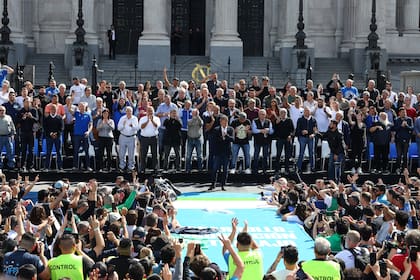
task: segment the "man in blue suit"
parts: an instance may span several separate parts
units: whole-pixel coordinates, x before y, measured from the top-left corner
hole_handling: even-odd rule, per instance
[[[232,152],[231,145],[234,139],[234,129],[230,126],[228,126],[228,117],[225,115],[220,115],[220,126],[218,126],[214,129],[213,136],[214,143],[213,147],[214,149],[213,153],[214,157],[213,161],[212,178],[212,185],[209,190],[215,189],[219,173],[221,176],[220,181],[222,190],[225,191],[224,185],[225,185],[227,181],[228,171],[228,166]]]

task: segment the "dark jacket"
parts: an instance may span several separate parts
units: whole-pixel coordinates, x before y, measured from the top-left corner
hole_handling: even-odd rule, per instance
[[[280,120],[277,124],[277,120],[273,125],[274,132],[273,136],[274,138],[283,139],[287,139],[288,136],[293,136],[294,132],[294,128],[292,120],[289,118],[284,119],[286,120]]]
[[[49,116],[45,118],[44,123],[45,135],[46,137],[50,137],[50,134],[53,133],[58,133],[58,135],[60,135],[64,129],[64,122],[61,116],[57,115],[53,118],[50,114]]]
[[[38,122],[38,113],[36,109],[32,108],[28,108],[28,110],[27,110],[24,108],[20,110],[18,114],[18,122],[20,125],[21,133],[25,134],[29,134],[33,133],[33,125]],[[23,119],[23,118],[26,112],[27,114],[29,111],[32,115],[32,118],[26,117],[28,118]]]
[[[227,133],[228,134],[223,137],[222,133],[222,129],[220,125],[214,129],[214,136],[213,141],[215,142],[214,145],[214,153],[212,153],[216,156],[230,156],[232,152],[231,143],[233,142],[234,138],[234,131],[232,127],[230,126],[227,127]]]
[[[411,118],[407,117],[403,119],[399,117],[395,121],[394,126],[393,128],[396,133],[395,136],[396,141],[403,141],[408,142],[410,141],[413,129],[413,122]],[[402,126],[402,124],[405,120],[407,122],[407,126]]]
[[[314,129],[317,128],[317,123],[315,119],[316,118],[311,117],[308,119],[307,119],[303,116],[298,119],[297,124],[295,135],[299,137],[301,136],[304,137],[310,137],[308,136],[314,133]],[[309,134],[303,135],[302,136],[302,131],[307,129],[308,133]]]
[[[171,118],[169,118],[165,120],[163,125],[166,127],[164,134],[163,144],[166,145],[180,145],[181,141],[181,136],[180,134],[182,126],[180,120]]]
[[[388,145],[391,139],[391,129],[392,127],[390,123],[388,126],[386,126],[380,122],[376,122],[372,124],[372,127],[376,126],[380,126],[384,129],[382,130],[377,130],[371,134],[371,138],[374,144],[377,145]]]
[[[345,148],[344,150],[345,145],[344,141],[344,137],[343,133],[337,130],[333,131],[331,129],[327,129],[329,130],[323,135],[323,139],[327,141],[329,145],[329,147],[332,153],[336,155],[343,154],[344,154]]]

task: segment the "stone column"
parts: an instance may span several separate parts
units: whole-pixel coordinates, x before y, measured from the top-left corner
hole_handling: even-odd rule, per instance
[[[397,33],[397,24],[396,20],[397,6],[396,0],[387,0],[386,5],[384,5],[386,8],[386,18],[385,22],[386,26],[386,33],[390,33],[395,34]]]
[[[404,10],[404,33],[417,33],[418,35],[419,29],[419,4],[420,6],[419,0],[407,0],[405,1]]]
[[[138,66],[141,71],[147,70],[148,71],[161,71],[165,67],[170,67],[170,39],[168,30],[166,24],[169,19],[170,22],[170,16],[167,16],[166,9],[168,5],[171,6],[171,2],[168,0],[144,0],[144,28],[138,43]]]
[[[336,25],[335,35],[334,33],[336,44],[336,49],[338,53],[340,50],[340,45],[343,39],[344,29],[343,31],[344,25],[344,19],[345,21],[344,14],[344,0],[337,0],[336,3],[336,15],[337,13],[336,22],[337,20]]]
[[[227,69],[227,64],[230,56],[231,61],[231,71],[242,71],[243,65],[243,46],[242,41],[239,37],[237,25],[238,11],[238,0],[215,0],[215,10],[213,35],[210,42],[210,62],[213,69],[218,68],[223,69]]]
[[[10,39],[13,43],[9,50],[9,60],[7,64],[14,65],[18,62],[23,65],[26,59],[26,44],[25,35],[23,31],[24,21],[24,11],[27,7],[26,8],[22,0],[8,1],[8,2],[8,9],[9,17],[10,21],[9,26],[11,30]]]

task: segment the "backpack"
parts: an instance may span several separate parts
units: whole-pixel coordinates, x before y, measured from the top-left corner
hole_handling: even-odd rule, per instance
[[[369,254],[365,254],[363,248],[356,249],[356,251],[353,247],[353,249],[348,249],[354,257],[355,267],[355,268],[359,269],[363,272],[368,264],[370,263],[370,259]]]

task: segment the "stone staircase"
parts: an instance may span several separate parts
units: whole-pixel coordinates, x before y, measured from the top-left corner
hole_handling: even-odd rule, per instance
[[[137,55],[118,55],[116,60],[109,60],[107,56],[100,56],[98,61],[99,70],[104,70],[98,73],[98,81],[105,79],[115,85],[120,81],[125,81],[129,87],[135,87],[137,83],[149,80],[153,82],[164,78],[162,71],[144,71],[135,68],[137,64]],[[232,86],[241,79],[251,82],[251,76],[269,76],[271,80],[271,84],[279,88],[283,87],[286,81],[288,81],[290,74],[282,72],[280,58],[272,57],[243,57],[243,70],[240,72],[231,72],[229,84]],[[39,54],[28,57],[26,65],[35,65],[35,85],[47,85],[49,66],[51,60],[55,64],[54,76],[58,83],[64,83],[71,85],[71,78],[65,68],[64,61],[64,55],[60,54]],[[182,80],[188,81],[192,79],[191,73],[197,64],[210,66],[217,71],[220,79],[229,79],[228,65],[212,65],[207,56],[177,56],[171,58],[171,65],[168,66],[168,75],[170,79],[175,76]],[[342,58],[316,58],[313,70],[313,79],[315,84],[322,83],[325,88],[333,73],[338,73],[343,83],[351,72],[352,74],[352,68],[349,60]],[[420,61],[402,61],[390,60],[387,66],[394,89],[399,89],[400,75],[401,71],[420,70]],[[365,88],[365,75],[355,75],[355,86],[359,88]],[[27,79],[31,79],[28,74]]]
[[[35,80],[32,82],[36,85],[47,85],[48,83],[49,67],[49,63],[51,60],[54,64],[55,68],[53,71],[55,80],[56,80],[58,85],[60,83],[64,83],[68,86],[71,85],[71,79],[69,76],[68,72],[65,68],[64,61],[64,54],[37,54],[35,55],[29,56],[27,60],[26,65],[35,65]]]
[[[119,81],[124,80],[129,86],[133,86],[137,83],[144,82],[148,80],[153,81],[163,79],[163,71],[143,71],[140,69],[135,70],[136,60],[137,56],[133,55],[118,55],[116,60],[109,60],[107,56],[101,56],[98,64],[103,73],[98,73],[98,79],[104,79],[116,85]],[[251,57],[244,57],[243,63],[244,67],[242,72],[230,72],[230,83],[231,85],[243,78],[250,82],[252,76],[264,76],[269,75],[274,85],[279,86],[283,86],[287,79],[287,75],[282,73],[279,58]],[[229,79],[228,66],[216,65],[212,66],[208,56],[177,56],[171,58],[171,65],[168,66],[168,75],[170,79],[175,76],[182,80],[192,80],[192,71],[198,64],[206,66],[209,64],[218,74],[220,79]]]
[[[327,83],[331,80],[333,73],[339,74],[340,80],[344,83],[350,73],[352,73],[352,67],[349,60],[344,58],[315,58],[315,67],[313,67],[313,73],[312,77],[315,85],[322,83],[325,89]],[[354,85],[358,88],[365,88],[365,77],[362,75],[355,75],[354,80]]]

